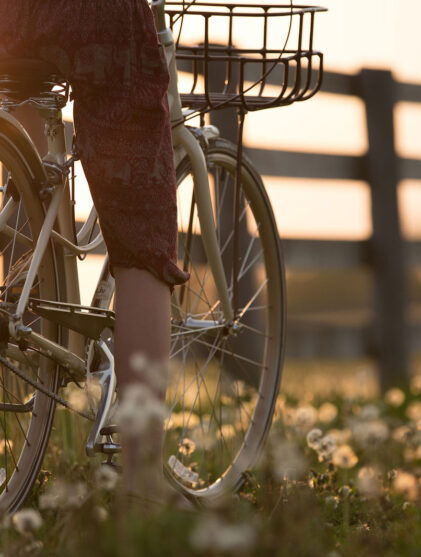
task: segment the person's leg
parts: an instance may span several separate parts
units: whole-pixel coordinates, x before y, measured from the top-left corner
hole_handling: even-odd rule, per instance
[[[139,353],[143,354],[153,362],[161,362],[165,367],[168,363],[170,335],[170,289],[164,282],[156,278],[147,270],[134,268],[114,267],[114,273],[116,284],[116,314],[115,337],[115,355],[119,386],[123,388],[128,384],[139,381],[139,374],[133,370],[130,362],[133,356]],[[164,393],[156,393],[162,397]]]
[[[116,286],[115,364],[120,394],[140,383],[144,383],[151,388],[154,397],[165,403],[166,372],[168,363],[170,338],[170,289],[166,284],[152,275],[149,271],[134,268],[114,267]],[[164,499],[165,486],[162,474],[162,451],[163,429],[162,423],[154,423],[147,427],[143,434],[134,436],[128,435],[123,432],[124,488],[130,493],[139,495],[148,499]],[[133,359],[139,354],[145,357],[152,364],[159,364],[153,368],[156,373],[163,374],[152,382],[149,374],[133,368]]]

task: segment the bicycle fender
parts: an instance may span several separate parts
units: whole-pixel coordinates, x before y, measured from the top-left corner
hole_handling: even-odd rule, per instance
[[[33,180],[34,186],[38,192],[48,180],[42,161],[28,133],[18,120],[9,113],[0,109],[0,133],[3,137],[20,156],[27,168]]]

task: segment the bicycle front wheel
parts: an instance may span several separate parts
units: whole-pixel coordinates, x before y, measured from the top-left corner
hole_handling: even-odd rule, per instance
[[[20,507],[29,493],[37,477],[48,442],[55,410],[55,402],[16,374],[5,364],[0,364],[0,511],[13,512]],[[19,299],[45,215],[28,160],[33,160],[32,153],[25,153],[4,136],[0,134],[0,182],[1,186],[0,209],[1,230],[0,235],[0,308],[3,313],[13,314]],[[55,363],[31,349],[9,342],[7,348],[2,349],[2,354],[13,368],[17,368],[31,380],[34,385],[40,385],[54,394],[58,389],[58,369]],[[59,300],[59,285],[63,279],[56,270],[60,258],[49,243],[31,292],[32,297],[53,301]],[[24,314],[23,324],[57,342],[59,338],[58,327],[45,319],[40,318],[28,311]]]
[[[204,251],[194,192],[191,162],[187,156],[177,168],[179,221],[179,265],[192,274],[189,282],[176,288],[178,310],[173,309],[171,349],[167,401],[170,412],[165,428],[164,462],[166,474],[178,489],[197,500],[217,499],[228,492],[239,488],[244,478],[244,472],[255,464],[269,430],[279,386],[285,341],[285,287],[283,261],[275,219],[263,183],[249,160],[245,156],[241,173],[238,266],[238,312],[234,325],[226,323],[210,266]],[[234,243],[233,211],[237,152],[235,146],[222,138],[210,142],[206,156],[217,237],[232,302]]]

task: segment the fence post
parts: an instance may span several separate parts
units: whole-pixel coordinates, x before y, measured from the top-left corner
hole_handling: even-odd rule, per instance
[[[367,174],[371,189],[373,234],[371,240],[371,259],[374,275],[374,307],[375,311],[374,332],[375,349],[378,357],[381,385],[383,389],[403,381],[407,372],[408,360],[406,325],[406,271],[404,247],[400,229],[397,195],[397,186],[399,178],[398,159],[395,152],[394,137],[394,107],[396,99],[396,84],[390,72],[377,70],[362,70],[360,76],[362,97],[365,102],[369,143],[367,158]]]

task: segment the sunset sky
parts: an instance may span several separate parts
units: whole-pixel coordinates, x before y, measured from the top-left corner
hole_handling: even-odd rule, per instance
[[[397,80],[421,84],[421,36],[419,29],[421,18],[421,1],[413,0],[321,0],[320,4],[328,8],[328,13],[319,14],[316,19],[315,46],[325,53],[325,66],[327,70],[355,74],[362,68],[378,68],[391,70]],[[266,147],[297,151],[360,155],[367,151],[367,139],[363,103],[356,97],[319,93],[313,99],[287,107],[249,114],[246,121],[245,144],[251,147]],[[324,180],[273,178],[265,177],[265,182],[274,206],[280,234],[284,237],[354,239],[366,239],[371,233],[369,186],[362,182]],[[421,158],[421,103],[398,103],[395,112],[397,153],[402,156]],[[406,181],[399,185],[399,197],[403,231],[407,238],[421,238],[421,181]],[[80,216],[86,216],[89,196],[85,185],[80,188],[78,209]],[[195,28],[184,25],[183,40],[194,39]],[[249,28],[245,28],[240,38],[247,42],[252,35]],[[66,117],[72,117],[70,108]],[[297,5],[307,3],[295,1]]]

